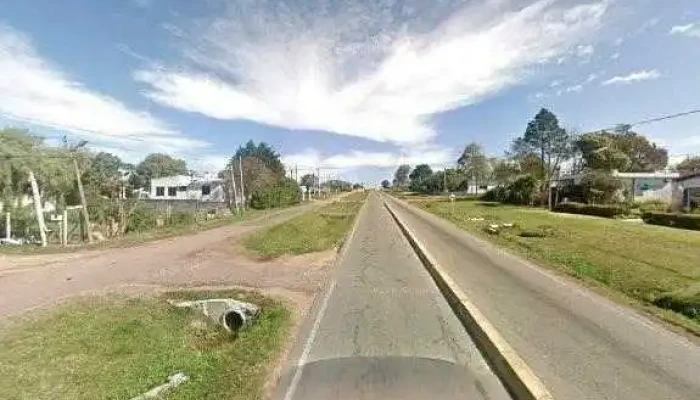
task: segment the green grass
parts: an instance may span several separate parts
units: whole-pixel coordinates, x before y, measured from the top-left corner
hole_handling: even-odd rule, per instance
[[[0,336],[0,391],[2,399],[128,399],[165,382],[168,376],[180,370],[191,378],[168,395],[167,399],[260,399],[263,395],[263,386],[287,336],[291,313],[280,303],[253,293],[227,290],[210,292],[172,292],[156,298],[93,297],[76,301],[28,321],[14,321]],[[174,308],[165,302],[165,298],[200,299],[213,297],[237,297],[262,306],[261,314],[256,324],[234,337],[212,324],[203,324],[204,319],[196,311]]]
[[[323,207],[323,208],[305,213],[282,223],[252,234],[244,239],[244,246],[258,256],[265,259],[277,257],[286,254],[302,254],[327,250],[339,245],[345,234],[351,226],[357,212],[364,201],[366,194],[361,192],[352,194]]]
[[[700,232],[689,231],[601,218],[551,213],[541,209],[511,206],[475,201],[459,201],[454,204],[454,214],[448,201],[423,201],[412,202],[426,210],[451,221],[462,228],[539,262],[598,286],[606,288],[613,298],[616,293],[622,293],[624,298],[659,316],[696,334],[700,334],[700,316],[691,310],[699,310],[700,303]],[[516,224],[515,228],[503,231],[496,235],[484,232],[486,226],[497,222],[512,222]],[[521,237],[522,230],[546,233],[540,237]],[[469,218],[483,217],[486,221],[470,221]],[[684,313],[669,312],[660,308],[668,308]]]

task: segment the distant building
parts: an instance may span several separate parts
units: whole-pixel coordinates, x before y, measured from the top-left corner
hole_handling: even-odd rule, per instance
[[[665,201],[671,203],[674,196],[674,191],[678,190],[675,182],[680,176],[678,172],[663,171],[651,172],[625,172],[613,171],[612,175],[622,181],[626,188],[633,188],[633,200],[640,202],[652,200],[656,200]],[[562,176],[559,180],[560,183],[567,183],[580,184],[584,174],[572,174]]]
[[[675,187],[673,201],[672,200],[673,206],[687,208],[696,208],[700,207],[700,173],[695,173],[678,178],[674,181]]]
[[[149,198],[155,200],[196,200],[208,202],[225,202],[226,198],[224,180],[210,175],[198,176],[178,175],[151,179],[148,195]]]

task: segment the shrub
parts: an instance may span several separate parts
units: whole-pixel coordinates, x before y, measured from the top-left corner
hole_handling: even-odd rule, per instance
[[[143,232],[151,230],[156,226],[157,212],[150,207],[144,204],[136,204],[127,219],[126,232]]]
[[[637,203],[639,209],[642,213],[649,212],[667,212],[670,207],[670,203],[660,200],[651,200]]]
[[[700,230],[700,215],[694,214],[667,213],[651,212],[647,212],[642,214],[642,218],[645,223],[693,230]]]
[[[542,238],[555,236],[555,231],[553,227],[548,225],[541,225],[534,229],[523,229],[519,234],[520,237],[531,238]]]
[[[691,288],[684,290],[662,294],[653,301],[656,306],[678,312],[692,318],[700,318],[700,287]]]
[[[505,202],[507,198],[507,191],[505,187],[501,186],[496,187],[491,189],[481,196],[481,200],[489,202]]]
[[[250,204],[251,208],[258,209],[263,209],[288,206],[299,203],[299,188],[295,180],[288,178],[286,178],[275,185],[264,188],[257,191],[252,194]]]
[[[508,195],[506,199],[507,203],[526,205],[532,203],[538,184],[537,179],[532,176],[528,175],[519,178],[507,186]]]
[[[573,202],[569,202],[565,203],[560,203],[554,207],[554,211],[566,213],[589,215],[602,217],[613,218],[619,215],[627,214],[628,208],[621,204],[617,205],[599,205],[585,204]]]
[[[523,205],[531,205],[535,196],[538,183],[536,179],[532,176],[529,175],[521,177],[504,187],[500,186],[488,191],[480,198],[485,201],[498,202]]]
[[[609,203],[616,199],[623,188],[622,182],[607,171],[598,171],[592,170],[586,172],[583,177],[581,183],[585,200],[590,203]]]

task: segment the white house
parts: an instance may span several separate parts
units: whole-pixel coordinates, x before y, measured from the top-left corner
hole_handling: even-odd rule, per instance
[[[658,200],[665,201],[670,203],[674,197],[674,193],[678,191],[677,187],[675,183],[679,176],[678,172],[661,171],[653,172],[621,172],[614,170],[612,175],[622,181],[626,187],[630,187],[634,188],[634,201],[641,202],[651,200]],[[569,181],[579,185],[584,175],[582,174],[571,174],[560,177],[559,182]]]
[[[677,207],[691,208],[700,206],[700,173],[695,173],[678,178],[674,181],[675,187],[673,192],[674,194],[672,204]]]
[[[172,176],[152,179],[148,195],[149,199],[162,200],[196,200],[203,201],[222,202],[226,201],[225,189],[223,180],[209,175],[199,177],[183,175]]]

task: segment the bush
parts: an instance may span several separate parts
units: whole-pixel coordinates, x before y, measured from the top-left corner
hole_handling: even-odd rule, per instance
[[[488,191],[480,198],[485,201],[498,202],[522,205],[528,205],[532,204],[536,192],[538,181],[533,177],[528,175],[520,177],[513,182],[504,187],[500,186]]]
[[[628,208],[622,204],[616,205],[599,205],[585,204],[573,202],[569,202],[565,203],[560,203],[554,207],[554,211],[566,213],[588,215],[611,218],[628,213]]]
[[[252,194],[250,204],[251,208],[258,209],[264,209],[289,206],[299,203],[299,188],[295,180],[288,178],[286,178],[276,185],[264,188],[257,191]]]
[[[649,200],[635,204],[638,205],[640,212],[644,213],[647,212],[667,212],[670,208],[670,203],[660,200]]]
[[[505,202],[507,198],[508,193],[505,187],[499,186],[489,190],[481,196],[481,200],[489,202]]]
[[[583,194],[586,201],[590,203],[609,203],[613,201],[618,197],[620,192],[623,188],[622,182],[607,171],[598,171],[592,170],[585,173],[581,181],[581,186],[583,190]]]
[[[642,218],[645,223],[693,230],[700,230],[700,215],[694,214],[666,213],[650,212],[642,213]]]
[[[669,293],[665,293],[656,298],[653,302],[656,306],[678,312],[692,318],[700,318],[700,287],[691,288],[688,289]]]
[[[156,220],[157,218],[157,212],[150,207],[144,204],[137,204],[127,218],[126,229],[126,233],[131,232],[145,232],[154,228],[157,224]]]

